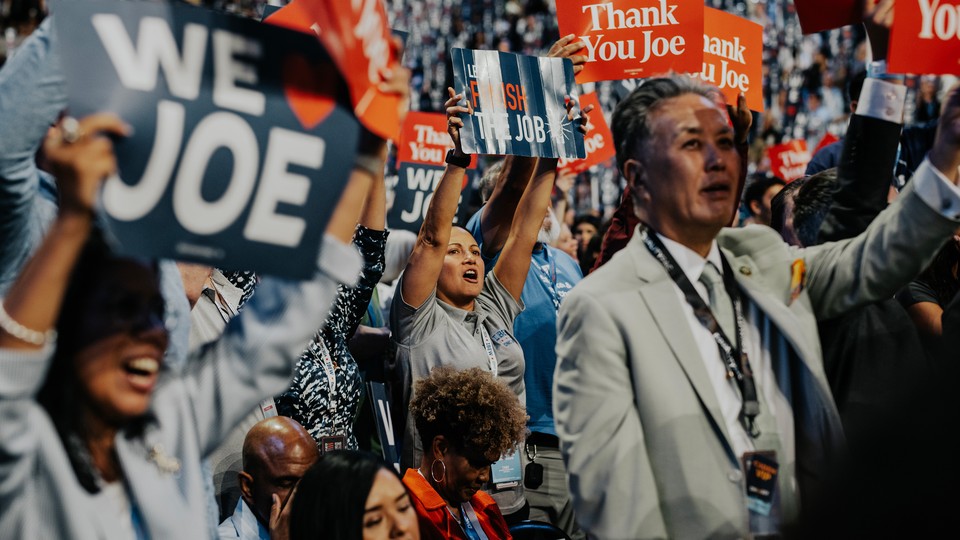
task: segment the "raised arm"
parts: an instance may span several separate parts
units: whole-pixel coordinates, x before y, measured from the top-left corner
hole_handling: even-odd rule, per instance
[[[805,249],[804,254],[809,258],[808,287],[818,318],[829,318],[859,305],[890,297],[929,264],[943,244],[950,239],[960,224],[960,194],[958,170],[960,166],[960,90],[955,88],[945,101],[933,149],[900,196],[872,222],[865,232],[851,240],[825,244]]]
[[[22,270],[3,300],[5,310],[11,319],[23,327],[39,332],[47,332],[55,327],[70,276],[91,230],[97,191],[103,179],[115,171],[116,162],[111,141],[104,134],[124,136],[130,129],[114,115],[98,114],[79,120],[77,131],[81,136],[75,143],[65,143],[59,128],[50,128],[44,147],[47,157],[60,182],[60,205],[57,217],[40,246]],[[23,349],[40,349],[41,345],[24,341],[0,329],[0,348]]]
[[[482,250],[484,255],[490,257],[496,256],[503,249],[512,230],[512,223],[523,195],[537,167],[537,158],[518,156],[507,156],[492,192],[481,212]],[[576,53],[586,45],[576,37],[573,33],[558,39],[548,52],[547,57],[568,58],[572,61],[575,75],[582,70],[587,57]]]
[[[859,235],[887,205],[888,195],[897,159],[898,140],[902,126],[902,111],[905,100],[905,90],[902,79],[887,78],[883,81],[871,77],[864,85],[856,112],[850,121],[837,172],[838,180],[831,207],[822,224],[818,236],[818,242],[836,241]],[[875,62],[886,59],[890,20],[894,2],[886,0],[875,6],[869,7],[864,19],[864,25]]]
[[[409,306],[419,308],[436,287],[442,268],[450,237],[463,182],[466,172],[465,168],[448,163],[431,200],[428,210],[404,272],[401,289],[402,299]],[[463,121],[458,114],[472,114],[469,102],[467,107],[457,105],[464,95],[455,93],[452,88],[448,88],[449,98],[445,104],[448,121],[448,129],[455,146],[452,154],[459,159],[465,157],[460,144],[460,130],[463,126]]]
[[[519,302],[529,269],[533,249],[548,208],[556,174],[557,158],[541,158],[539,162],[533,178],[522,196],[517,208],[517,217],[513,219],[510,233],[499,259],[493,271],[501,283],[516,301]]]
[[[53,17],[48,17],[37,30],[26,39],[0,71],[0,295],[15,278],[34,250],[42,240],[46,223],[37,219],[38,215],[52,219],[54,211],[42,215],[47,209],[39,209],[38,205],[47,204],[52,210],[55,200],[41,201],[40,188],[42,172],[36,167],[35,156],[46,132],[66,105],[64,82],[56,48],[56,37],[52,29]]]
[[[511,294],[515,300],[519,302],[529,269],[533,249],[550,203],[556,172],[557,158],[541,158],[535,171],[534,177],[523,194],[517,208],[517,216],[513,219],[510,233],[494,272],[501,283]],[[581,128],[585,130],[591,106],[582,111],[582,115],[579,121]],[[572,112],[573,100],[568,101],[568,118],[573,121]]]
[[[489,257],[494,257],[502,250],[510,233],[514,217],[521,199],[537,166],[538,158],[508,155],[504,158],[504,163],[490,196],[481,212],[480,221],[483,235],[482,242],[482,253]]]
[[[383,274],[386,239],[385,221],[386,189],[383,178],[383,166],[373,181],[352,242],[359,250],[363,259],[363,266],[356,286],[340,285],[334,307],[322,331],[325,340],[329,345],[338,339],[347,340],[352,336],[366,311],[375,287]],[[384,144],[380,153],[385,162],[386,156],[386,145]]]

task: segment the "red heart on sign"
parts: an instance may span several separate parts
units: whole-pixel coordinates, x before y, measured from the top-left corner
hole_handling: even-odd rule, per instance
[[[336,106],[335,97],[338,81],[336,68],[333,64],[314,65],[302,56],[294,54],[287,56],[284,60],[283,71],[284,93],[291,110],[305,129],[311,130],[324,121]]]

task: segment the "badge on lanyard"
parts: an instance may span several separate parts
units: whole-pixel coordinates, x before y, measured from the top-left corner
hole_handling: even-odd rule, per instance
[[[320,446],[321,454],[336,450],[341,450],[346,449],[346,442],[344,436],[328,436],[321,438],[321,444]]]
[[[510,454],[501,456],[501,459],[491,465],[491,479],[496,489],[505,489],[519,486],[522,477],[521,470],[521,461],[519,451],[515,450]]]
[[[779,466],[776,460],[776,453],[771,451],[762,452],[748,452],[743,455],[743,463],[746,485],[747,506],[750,511],[763,516],[769,516],[773,507],[774,497],[777,487],[777,481]]]

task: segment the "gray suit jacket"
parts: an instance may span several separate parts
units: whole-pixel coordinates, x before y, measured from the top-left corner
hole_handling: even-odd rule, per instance
[[[578,523],[592,535],[613,539],[740,537],[748,533],[744,481],[720,409],[672,281],[635,235],[628,247],[574,288],[560,309],[554,411]],[[825,480],[827,464],[845,448],[839,417],[824,374],[816,318],[834,316],[859,305],[889,297],[923,268],[958,225],[932,209],[910,188],[861,235],[850,240],[803,249],[787,246],[775,231],[763,226],[722,230],[717,240],[736,277],[748,309],[754,309],[763,347],[770,352],[775,377],[794,414],[796,463],[780,463],[785,471],[794,470],[801,497],[815,493],[818,483]],[[808,271],[802,294],[791,302],[791,263],[802,258]],[[934,174],[927,165],[916,174]]]

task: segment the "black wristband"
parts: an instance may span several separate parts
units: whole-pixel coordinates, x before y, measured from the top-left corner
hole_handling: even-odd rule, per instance
[[[464,154],[463,156],[456,156],[453,149],[450,149],[446,155],[445,162],[451,165],[466,169],[471,165],[472,160],[472,156],[468,154]]]

